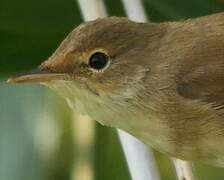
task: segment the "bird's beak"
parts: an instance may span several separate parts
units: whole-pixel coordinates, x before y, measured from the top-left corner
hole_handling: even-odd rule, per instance
[[[17,74],[17,75],[12,77],[7,80],[8,83],[16,83],[33,82],[45,82],[55,80],[60,80],[64,79],[65,76],[64,73],[55,73],[50,71],[50,70],[43,67],[39,67],[37,68],[32,70]]]

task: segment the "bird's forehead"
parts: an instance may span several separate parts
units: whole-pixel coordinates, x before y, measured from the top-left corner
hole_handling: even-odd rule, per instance
[[[134,22],[132,22],[126,18],[118,17],[109,17],[107,18],[100,18],[93,21],[90,21],[83,23],[76,28],[75,28],[74,32],[76,32],[73,34],[84,35],[90,35],[97,34],[101,35],[107,32],[113,32],[123,31],[121,30],[127,26],[126,25],[133,23]],[[118,26],[119,28],[117,28]],[[122,27],[123,27],[122,29],[121,28]]]
[[[124,34],[130,33],[131,29],[135,27],[135,23],[130,21],[125,18],[111,17],[110,18],[106,18],[98,19],[94,21],[90,21],[82,24],[80,25],[71,32],[66,39],[64,44],[68,46],[67,50],[74,51],[82,52],[91,51],[97,48],[103,48],[110,47],[114,45],[118,42],[125,38]]]

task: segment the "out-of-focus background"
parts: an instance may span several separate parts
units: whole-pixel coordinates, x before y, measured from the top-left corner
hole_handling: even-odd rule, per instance
[[[130,178],[119,142],[115,130],[111,128],[103,127],[96,123],[94,124],[85,117],[77,118],[79,115],[72,111],[63,99],[49,89],[37,84],[6,84],[5,79],[15,73],[35,67],[44,60],[49,57],[66,35],[75,27],[83,21],[76,0],[40,0],[36,1],[24,0],[1,0],[0,3],[0,180],[106,180],[129,180]],[[157,22],[179,20],[224,11],[224,0],[144,0],[144,5],[150,19]],[[196,171],[200,180],[224,180],[224,169],[196,163]],[[158,163],[160,172],[163,180],[169,180],[174,179],[174,173],[169,159],[165,156],[157,152],[154,152]],[[123,7],[119,0],[105,0],[110,15],[117,16],[125,16]]]

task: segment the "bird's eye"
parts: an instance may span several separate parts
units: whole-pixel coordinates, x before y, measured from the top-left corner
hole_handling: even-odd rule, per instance
[[[102,69],[107,65],[108,61],[108,55],[104,54],[106,53],[98,52],[96,52],[92,55],[91,56],[89,60],[89,66],[94,69],[98,70]]]

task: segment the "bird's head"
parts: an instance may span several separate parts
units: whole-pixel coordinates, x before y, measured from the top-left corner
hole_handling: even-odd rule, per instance
[[[98,96],[107,94],[128,95],[131,88],[134,92],[139,82],[149,70],[149,67],[145,67],[144,62],[152,59],[154,50],[158,48],[159,40],[163,33],[163,28],[156,24],[152,23],[145,24],[133,22],[125,18],[111,17],[83,23],[71,32],[61,44],[54,54],[47,60],[41,64],[38,68],[18,75],[8,80],[10,82],[40,82],[57,89],[70,89],[68,94],[76,94],[70,92],[73,86],[80,91],[85,90]]]

